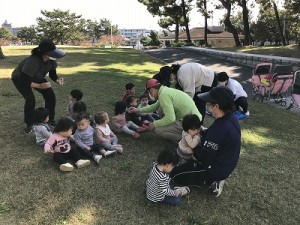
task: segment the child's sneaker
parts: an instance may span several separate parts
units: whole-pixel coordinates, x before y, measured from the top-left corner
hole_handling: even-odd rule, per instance
[[[225,181],[226,180],[220,180],[222,181],[217,181],[213,182],[209,188],[211,192],[215,197],[219,197],[221,195]]]
[[[140,136],[137,132],[133,132],[132,136],[136,139],[140,137]]]
[[[61,164],[59,168],[60,168],[61,171],[65,172],[69,172],[73,171],[74,168],[72,164],[68,163],[63,163],[65,164]]]
[[[82,168],[86,166],[90,165],[90,160],[85,160],[81,159],[79,160],[75,163],[77,166],[77,168]]]
[[[93,159],[94,159],[97,164],[100,164],[100,160],[102,159],[102,155],[94,155]]]
[[[181,196],[182,196],[186,195],[190,193],[190,189],[186,186],[181,186],[183,187],[174,187],[174,190],[179,189],[181,192]]]
[[[116,152],[116,150],[106,150],[103,154],[104,157],[113,156]]]
[[[113,146],[117,152],[121,154],[123,151],[123,149],[121,145],[113,145]]]

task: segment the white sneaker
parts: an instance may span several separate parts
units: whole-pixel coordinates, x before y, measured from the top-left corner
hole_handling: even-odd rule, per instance
[[[96,155],[93,157],[97,164],[100,164],[100,160],[102,159],[102,155]]]
[[[250,114],[248,110],[246,113],[243,113],[247,116],[250,116]]]
[[[77,166],[77,168],[82,168],[86,166],[90,165],[90,160],[85,160],[81,159],[79,160],[75,163]]]
[[[182,196],[186,195],[190,193],[190,189],[186,186],[181,186],[183,187],[174,187],[174,191],[175,190],[179,189],[181,192],[181,196]]]
[[[60,167],[59,167],[61,171],[65,172],[69,172],[73,171],[74,167],[72,164],[68,163],[63,163],[65,164],[61,164]]]
[[[123,149],[121,145],[114,145],[115,150],[119,153],[121,154],[123,151]]]
[[[213,182],[211,186],[210,185],[210,190],[215,197],[219,197],[221,195],[225,182],[225,180],[220,180],[222,181],[217,181]]]
[[[105,157],[112,155],[116,153],[116,150],[106,150],[104,154],[102,155]]]

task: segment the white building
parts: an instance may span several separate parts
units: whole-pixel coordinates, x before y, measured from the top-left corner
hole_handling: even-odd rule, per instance
[[[125,38],[132,39],[139,39],[144,36],[149,36],[151,31],[152,30],[140,29],[119,29],[120,34],[124,36]]]

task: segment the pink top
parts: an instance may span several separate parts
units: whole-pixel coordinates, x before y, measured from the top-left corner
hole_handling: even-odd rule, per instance
[[[135,94],[135,91],[131,90],[126,90],[122,97],[121,98],[122,101],[126,101],[127,97],[132,96],[136,95]]]
[[[69,142],[69,138],[64,137],[57,133],[53,133],[46,142],[44,146],[44,152],[47,153],[53,153],[57,152],[62,153],[68,153],[71,149],[70,143]]]
[[[95,128],[95,142],[97,143],[106,142],[110,143],[111,142],[111,138],[116,137],[116,136],[111,130],[108,124],[104,125],[106,126],[99,125],[97,124]]]
[[[112,123],[115,128],[119,129],[125,126],[127,122],[126,123],[125,113],[125,111],[123,114],[119,114],[113,117],[112,118]]]

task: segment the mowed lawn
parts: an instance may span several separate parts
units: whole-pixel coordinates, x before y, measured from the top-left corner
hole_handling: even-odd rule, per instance
[[[50,156],[45,155],[41,147],[35,145],[35,138],[33,134],[24,135],[23,110],[24,100],[14,87],[10,79],[11,72],[21,59],[30,54],[32,47],[2,47],[6,58],[0,61],[0,163],[0,225],[23,224],[83,225],[102,224],[129,224],[187,224],[191,225],[212,224],[230,225],[235,224],[299,224],[300,186],[299,175],[300,167],[299,114],[249,100],[251,118],[241,121],[242,133],[242,145],[240,161],[236,169],[225,185],[222,195],[218,198],[211,197],[206,188],[192,188],[190,195],[184,197],[181,206],[173,207],[151,203],[145,198],[145,184],[151,165],[161,150],[175,147],[156,136],[154,132],[143,133],[139,139],[134,139],[125,134],[117,134],[120,142],[124,147],[124,154],[103,160],[99,166],[93,163],[88,167],[68,173],[61,172]],[[108,49],[69,47],[62,47],[69,54],[58,62],[58,72],[65,80],[65,86],[53,85],[57,98],[56,119],[63,115],[67,106],[69,93],[72,89],[79,88],[84,92],[84,99],[91,114],[104,110],[113,115],[114,102],[119,100],[127,82],[135,82],[137,95],[142,92],[146,80],[154,75],[163,64],[133,49]],[[44,106],[40,95],[36,94],[37,106]],[[208,117],[205,121],[206,126],[211,125],[212,119]]]

